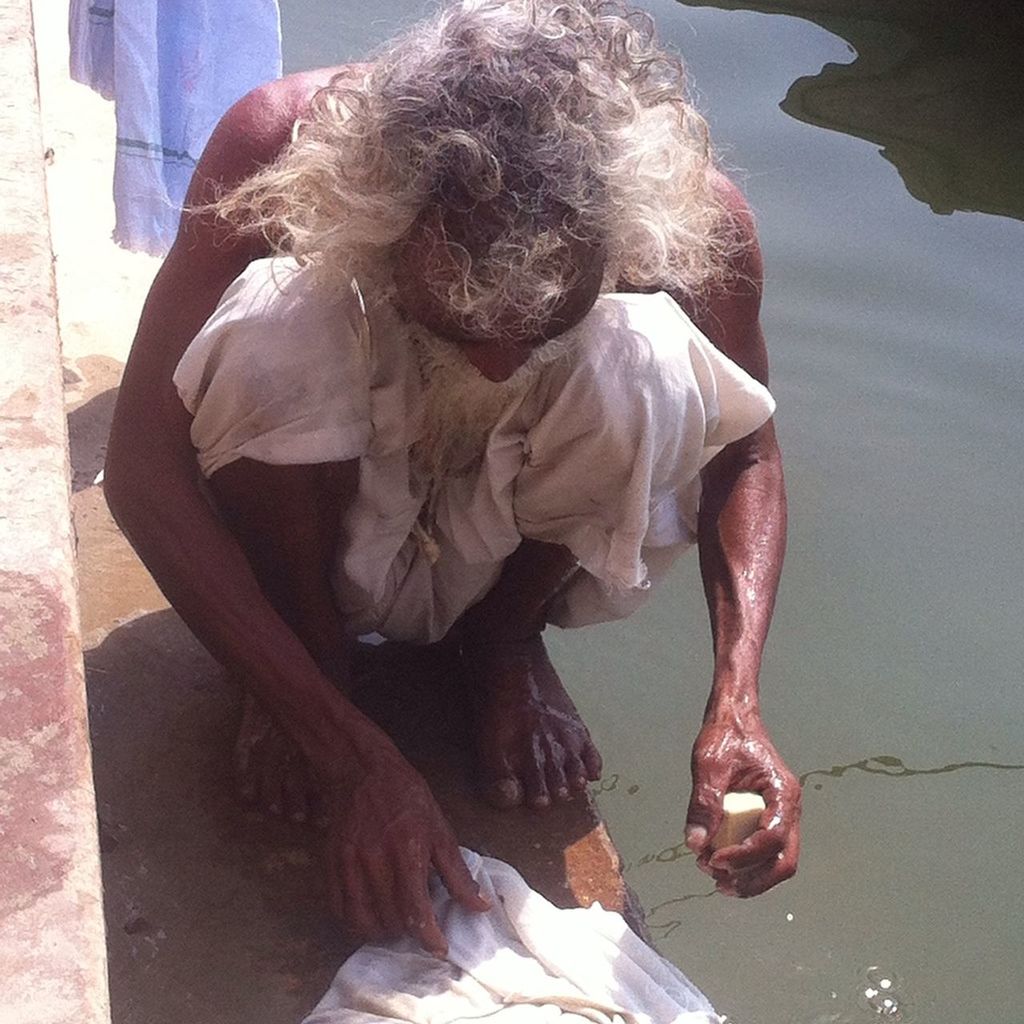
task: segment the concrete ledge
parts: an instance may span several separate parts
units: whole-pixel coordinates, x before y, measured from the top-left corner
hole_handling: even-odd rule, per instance
[[[0,0],[0,132],[5,142],[0,154],[0,353],[0,658],[0,997],[4,1024],[93,1023],[109,1020],[98,851],[85,704],[69,502],[66,431],[31,12],[29,0]]]

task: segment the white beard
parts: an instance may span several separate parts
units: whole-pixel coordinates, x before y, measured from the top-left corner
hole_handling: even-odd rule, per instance
[[[409,323],[409,338],[419,362],[423,396],[422,419],[417,439],[409,453],[414,473],[435,487],[445,478],[467,474],[479,465],[486,451],[490,434],[507,410],[532,387],[547,366],[569,354],[575,347],[576,335],[571,331],[536,348],[525,363],[504,381],[493,382],[478,371],[455,343],[442,339],[417,323]]]

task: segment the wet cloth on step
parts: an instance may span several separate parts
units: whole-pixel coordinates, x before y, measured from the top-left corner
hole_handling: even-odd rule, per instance
[[[221,115],[249,90],[281,75],[280,18],[276,0],[71,0],[69,15],[71,77],[115,101],[116,151],[113,186],[116,216],[114,240],[126,248],[162,256],[175,239],[182,204],[197,161]]]
[[[254,262],[227,290],[219,306],[186,351],[174,375],[175,385],[193,419],[192,440],[205,476],[241,457],[272,464],[306,464],[360,460],[358,492],[345,514],[334,580],[338,607],[354,632],[378,632],[391,639],[432,643],[493,585],[505,560],[524,537],[568,546],[581,566],[549,609],[550,622],[572,626],[625,617],[640,605],[649,587],[695,539],[702,467],[725,445],[750,433],[771,417],[775,403],[766,389],[711,345],[667,294],[607,294],[570,333],[566,355],[546,365],[525,391],[513,397],[486,439],[486,449],[474,470],[447,478],[431,494],[429,524],[432,552],[422,542],[423,513],[430,482],[418,478],[409,457],[422,417],[423,383],[408,329],[391,303],[367,297],[365,308],[349,284],[328,286],[310,269],[281,258]]]
[[[403,1021],[413,1024],[449,1024],[485,1018],[494,1024],[715,1024],[722,1020],[702,993],[682,973],[631,932],[621,916],[595,905],[587,909],[559,910],[528,886],[508,864],[463,850],[468,866],[493,907],[488,913],[473,913],[456,904],[436,879],[432,886],[433,908],[450,946],[447,958],[441,961],[424,952],[412,938],[362,947],[342,966],[325,996],[302,1024],[370,1024]]]

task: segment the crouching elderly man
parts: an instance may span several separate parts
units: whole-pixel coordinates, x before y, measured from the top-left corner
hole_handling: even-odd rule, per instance
[[[492,802],[540,807],[568,798],[599,777],[601,759],[544,649],[545,624],[575,627],[626,617],[651,596],[673,561],[697,540],[716,654],[711,694],[694,749],[686,841],[724,892],[753,896],[792,874],[798,855],[799,785],[770,742],[758,712],[758,673],[784,552],[785,498],[758,314],[762,268],[752,221],[741,195],[711,164],[705,124],[685,100],[681,65],[658,48],[647,18],[604,0],[461,0],[386,49],[372,65],[296,76],[257,90],[225,115],[199,165],[179,237],[154,283],[124,377],[110,443],[106,491],[118,521],[184,620],[247,689],[241,784],[269,808],[304,818],[317,792],[329,821],[329,885],[339,913],[364,937],[411,931],[431,950],[445,948],[425,888],[434,869],[465,906],[483,908],[449,828],[421,777],[344,696],[353,637],[369,632],[416,643],[456,640],[474,693],[479,771]],[[759,789],[768,804],[759,830],[742,844],[713,854],[710,846],[728,789]]]

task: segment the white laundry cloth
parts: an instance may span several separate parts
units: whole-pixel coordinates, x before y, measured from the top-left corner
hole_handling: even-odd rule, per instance
[[[430,643],[443,637],[460,614],[493,587],[503,563],[524,537],[568,546],[582,566],[549,609],[549,621],[565,627],[627,617],[646,598],[647,589],[696,538],[701,469],[721,447],[752,432],[772,415],[775,401],[764,387],[715,348],[667,294],[604,294],[573,332],[578,340],[509,405],[491,432],[481,464],[474,472],[446,479],[436,496],[434,534],[441,558],[430,559],[415,534],[427,487],[412,471],[408,451],[417,437],[422,391],[418,360],[397,313],[389,302],[369,303],[365,321],[351,288],[329,287],[289,258],[256,261],[227,289],[219,306],[188,348],[174,373],[175,386],[193,418],[191,437],[206,477],[240,456],[269,464],[309,464],[360,459],[358,492],[346,514],[334,580],[337,605],[354,633],[377,632],[391,639]]]
[[[560,910],[530,888],[514,869],[502,862],[462,850],[468,866],[493,908],[484,914],[466,910],[450,898],[439,881],[432,884],[433,908],[450,947],[445,961],[425,953],[411,937],[360,948],[339,970],[328,991],[303,1024],[368,1024],[403,1021],[413,1024],[444,1024],[486,1018],[496,1024],[709,1024],[722,1021],[704,995],[676,968],[633,934],[619,914],[604,910],[598,903],[587,909]]]
[[[71,77],[115,101],[117,129],[114,192],[116,216],[114,240],[126,248],[162,255],[173,243],[185,194],[199,157],[219,119],[233,103],[253,88],[281,75],[280,17],[276,0],[71,0],[69,15]]]

